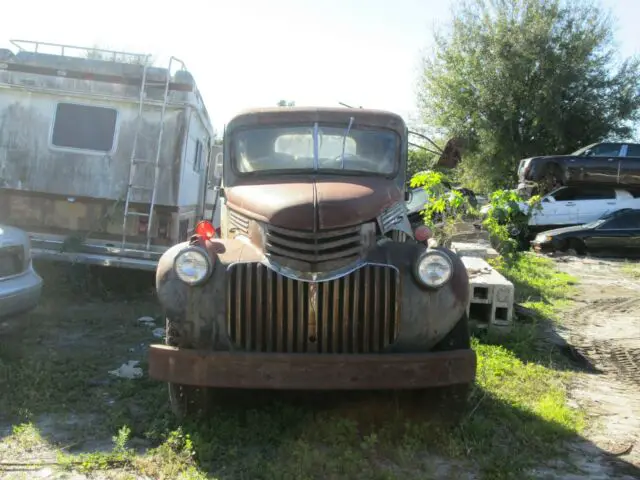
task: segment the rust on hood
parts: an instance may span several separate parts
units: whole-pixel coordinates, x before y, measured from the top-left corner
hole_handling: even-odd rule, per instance
[[[254,219],[290,229],[313,231],[334,229],[358,224],[374,219],[386,208],[403,199],[402,193],[395,183],[385,178],[325,175],[309,178],[279,177],[271,183],[265,183],[265,178],[247,179],[225,190],[228,207]]]

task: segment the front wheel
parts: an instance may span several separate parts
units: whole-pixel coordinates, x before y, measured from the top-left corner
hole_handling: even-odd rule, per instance
[[[413,392],[411,396],[414,404],[417,402],[421,405],[433,405],[439,413],[439,417],[458,424],[463,418],[467,410],[471,393],[473,392],[474,382],[467,383],[455,384],[443,387],[438,387],[427,389],[420,389]],[[458,322],[454,328],[436,345],[432,351],[439,352],[471,348],[471,338],[469,326],[469,320],[466,313]]]
[[[571,249],[575,251],[577,255],[582,255],[586,254],[586,247],[585,243],[581,240],[576,238],[573,238],[568,240],[568,249]]]
[[[168,389],[170,406],[173,413],[177,418],[181,419],[194,416],[203,416],[211,411],[213,400],[213,389],[204,387],[200,387],[175,383],[168,383]],[[189,328],[188,323],[167,317],[166,322],[166,339],[165,343],[170,346],[189,348],[193,346],[191,343],[199,339],[191,339],[188,332],[196,330]]]
[[[208,388],[172,383],[168,383],[170,405],[173,413],[177,418],[182,419],[189,417],[193,417],[204,416],[210,411],[213,400],[212,395],[212,389]]]

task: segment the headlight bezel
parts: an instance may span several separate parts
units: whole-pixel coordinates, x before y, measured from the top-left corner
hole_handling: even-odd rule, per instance
[[[192,245],[185,248],[176,255],[173,262],[173,269],[178,279],[187,285],[192,286],[197,286],[203,284],[210,276],[213,270],[213,263],[207,251],[197,246]],[[196,280],[189,280],[180,275],[178,265],[179,260],[189,253],[194,253],[202,256],[206,265],[206,270],[203,276]]]
[[[441,288],[449,283],[454,273],[454,264],[450,257],[445,253],[438,250],[428,249],[419,255],[413,267],[414,276],[420,286],[427,289],[436,290]],[[430,258],[435,258],[442,259],[449,266],[449,272],[445,280],[438,284],[430,284],[424,281],[424,280],[420,274],[420,266]]]

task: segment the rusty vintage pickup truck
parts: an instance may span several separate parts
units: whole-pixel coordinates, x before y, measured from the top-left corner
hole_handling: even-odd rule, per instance
[[[157,294],[166,314],[166,344],[151,345],[149,356],[150,377],[169,383],[169,396],[175,413],[179,416],[205,410],[219,391],[230,389],[335,390],[371,389],[432,391],[428,387],[445,387],[464,399],[476,376],[476,355],[471,348],[466,308],[469,296],[469,278],[462,262],[450,249],[428,246],[429,230],[423,225],[411,227],[407,217],[406,200],[407,128],[402,118],[390,112],[362,109],[288,107],[247,111],[234,117],[226,127],[219,185],[222,200],[220,237],[206,220],[200,223],[190,240],[172,246],[160,259],[156,275]]]

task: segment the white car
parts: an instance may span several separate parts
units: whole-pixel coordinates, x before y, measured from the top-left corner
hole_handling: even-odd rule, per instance
[[[578,187],[564,186],[556,189],[543,197],[539,206],[530,218],[529,222],[531,233],[547,230],[560,226],[570,226],[588,223],[596,220],[606,213],[625,208],[640,209],[640,193],[632,193],[627,189],[600,187]],[[480,210],[484,215],[491,209],[492,205],[486,205]],[[528,204],[523,203],[520,208],[526,212],[529,208]]]
[[[35,271],[32,264],[29,237],[27,233],[15,227],[0,224],[0,318],[8,317],[29,311],[36,307],[39,302],[43,280]]]

